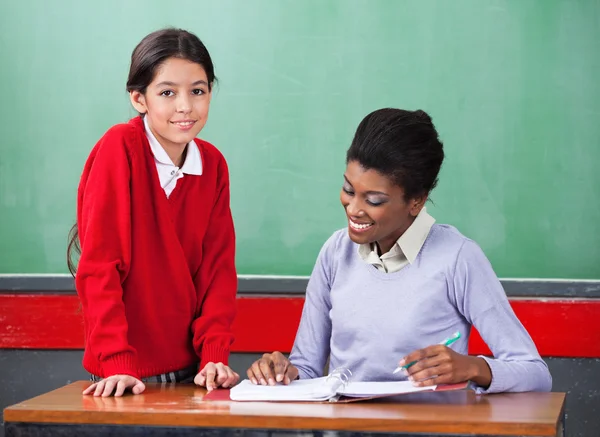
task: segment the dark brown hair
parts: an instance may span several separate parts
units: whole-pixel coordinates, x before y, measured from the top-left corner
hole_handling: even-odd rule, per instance
[[[156,70],[169,58],[181,58],[201,65],[205,70],[209,84],[210,90],[215,80],[214,67],[209,53],[202,41],[195,35],[182,29],[168,28],[153,32],[145,37],[135,48],[131,57],[131,63],[126,88],[127,92],[136,91],[144,93],[156,74]]]
[[[422,195],[428,195],[437,185],[439,172],[444,158],[443,145],[429,115],[421,110],[411,111],[389,108],[383,108],[375,111],[367,115],[359,124],[351,145],[347,152],[346,162],[357,161],[364,169],[372,169],[389,178],[404,190],[404,196],[406,201]]]

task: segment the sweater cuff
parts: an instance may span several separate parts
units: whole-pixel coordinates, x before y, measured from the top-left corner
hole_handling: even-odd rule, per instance
[[[205,344],[202,348],[201,359],[199,371],[203,369],[207,363],[212,362],[216,364],[220,362],[224,364],[224,365],[228,365],[228,362],[230,351],[228,347],[226,348],[216,344]]]
[[[483,358],[486,362],[490,368],[491,373],[492,377],[489,387],[485,389],[479,386],[476,386],[476,394],[485,394],[505,392],[510,383],[510,376],[505,370],[505,366],[504,366],[496,360],[485,356],[480,355],[477,357]]]
[[[129,375],[139,379],[137,357],[132,352],[121,352],[113,355],[102,361],[102,365],[103,373],[107,376],[106,377],[118,374]]]

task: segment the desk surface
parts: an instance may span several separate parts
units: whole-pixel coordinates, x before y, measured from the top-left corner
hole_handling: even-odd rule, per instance
[[[204,401],[205,390],[192,385],[182,384],[148,384],[143,395],[105,398],[81,395],[90,382],[79,381],[59,389],[6,408],[4,412],[5,423],[111,424],[142,426],[281,429],[307,430],[312,429],[368,432],[427,433],[454,433],[459,434],[480,433],[502,435],[556,436],[561,424],[565,397],[565,393],[528,393],[479,396],[471,391],[461,391],[441,393],[416,393],[399,397],[346,404],[322,403],[288,403]]]

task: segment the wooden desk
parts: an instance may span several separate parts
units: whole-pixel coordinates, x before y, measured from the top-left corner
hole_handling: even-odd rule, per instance
[[[347,404],[321,403],[256,403],[221,401],[203,401],[205,390],[190,385],[148,384],[143,395],[103,398],[80,395],[89,382],[80,381],[5,409],[4,414],[6,437],[86,436],[193,436],[201,432],[215,437],[232,436],[290,436],[314,432],[320,436],[323,430],[336,430],[339,437],[365,436],[371,433],[429,436],[451,435],[538,436],[562,436],[564,393],[532,393],[477,396],[471,390],[441,393],[417,393],[392,399],[383,399]]]

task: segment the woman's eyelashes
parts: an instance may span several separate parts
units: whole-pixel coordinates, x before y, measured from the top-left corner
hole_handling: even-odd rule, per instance
[[[375,207],[380,206],[385,203],[385,201],[379,200],[371,200],[367,198],[366,202],[370,205]]]
[[[380,206],[386,202],[386,200],[375,198],[371,198],[367,197],[366,199],[366,203],[370,205],[375,207]],[[346,185],[345,184],[342,188],[342,189],[346,195],[352,196],[355,194],[352,188]]]

